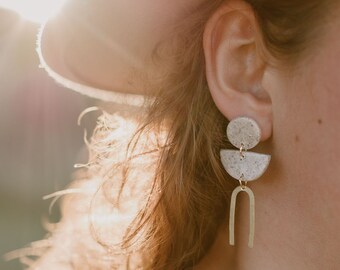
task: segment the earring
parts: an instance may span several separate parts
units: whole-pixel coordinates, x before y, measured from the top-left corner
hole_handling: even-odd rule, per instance
[[[247,185],[248,181],[253,181],[259,178],[266,170],[270,162],[271,156],[247,151],[248,150],[253,148],[260,142],[261,134],[260,126],[252,119],[247,117],[240,117],[231,121],[227,127],[227,135],[228,139],[232,145],[240,150],[229,150],[223,149],[220,151],[221,161],[228,174],[239,181],[240,185],[234,189],[231,198],[229,224],[229,241],[230,245],[234,245],[235,241],[234,230],[235,224],[235,211],[237,195],[241,192],[248,193],[249,199],[250,223],[248,245],[251,249],[253,247],[255,226],[255,198],[253,192]]]

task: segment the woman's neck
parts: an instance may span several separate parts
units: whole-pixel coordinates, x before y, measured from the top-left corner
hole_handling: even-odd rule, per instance
[[[300,163],[291,155],[291,151],[285,151],[283,146],[280,151],[280,155],[273,153],[273,162],[264,176],[259,180],[249,185],[255,195],[255,209],[256,214],[255,223],[255,239],[253,248],[248,248],[249,220],[248,198],[241,193],[238,198],[237,205],[235,227],[235,247],[229,246],[228,227],[222,228],[212,248],[195,270],[207,269],[222,270],[228,269],[237,270],[262,270],[266,269],[275,270],[287,269],[292,270],[303,270],[338,269],[340,264],[339,250],[340,246],[340,235],[336,226],[339,216],[334,216],[332,204],[323,198],[327,197],[324,193],[325,188],[321,186],[316,189],[315,185],[319,182],[320,175],[302,172]]]

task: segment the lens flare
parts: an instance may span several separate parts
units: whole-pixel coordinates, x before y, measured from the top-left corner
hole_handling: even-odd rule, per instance
[[[1,7],[12,10],[16,12],[25,19],[38,23],[42,23],[48,19],[54,16],[60,9],[67,0],[0,0],[0,9]]]

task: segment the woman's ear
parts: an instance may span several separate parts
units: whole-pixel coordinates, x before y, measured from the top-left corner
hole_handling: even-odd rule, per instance
[[[261,140],[266,140],[271,136],[272,130],[272,106],[269,94],[262,86],[263,76],[265,71],[266,65],[261,52],[263,47],[261,34],[252,7],[242,0],[231,0],[226,3],[221,5],[214,13],[207,22],[204,33],[204,48],[206,64],[206,75],[211,94],[219,110],[230,120],[240,116],[247,116],[253,118],[259,125],[262,131]]]

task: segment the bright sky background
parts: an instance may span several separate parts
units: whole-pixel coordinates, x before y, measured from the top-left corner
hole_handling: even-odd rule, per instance
[[[15,11],[20,14],[23,18],[31,21],[40,23],[51,17],[57,13],[62,6],[66,0],[0,0],[0,7],[8,8]]]

